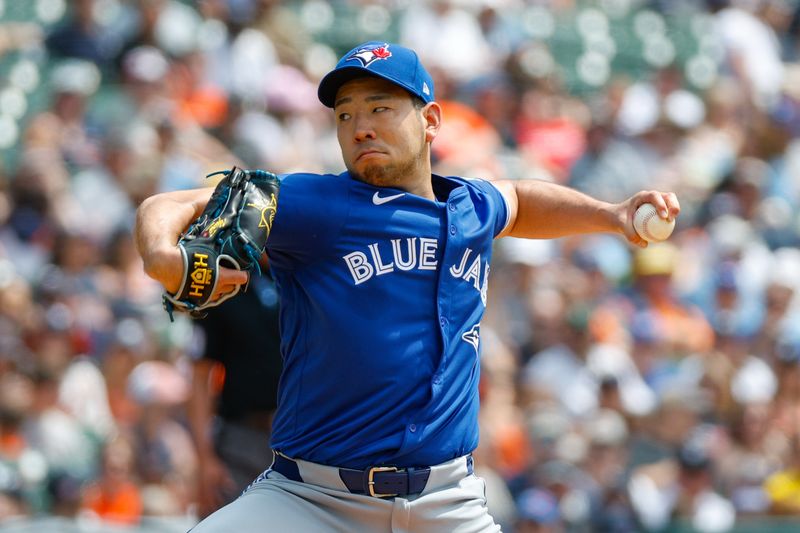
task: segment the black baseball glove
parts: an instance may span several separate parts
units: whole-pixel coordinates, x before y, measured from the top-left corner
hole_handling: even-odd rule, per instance
[[[194,318],[201,318],[205,309],[213,307],[238,294],[239,288],[212,301],[210,298],[217,284],[219,267],[223,266],[251,272],[255,270],[260,273],[259,262],[269,236],[276,211],[280,183],[276,175],[262,170],[244,170],[234,167],[229,171],[214,172],[206,177],[224,174],[224,178],[217,185],[203,212],[181,236],[177,244],[181,250],[184,264],[183,279],[179,289],[174,295],[166,291],[163,298],[164,306],[172,319],[173,311],[187,312]]]

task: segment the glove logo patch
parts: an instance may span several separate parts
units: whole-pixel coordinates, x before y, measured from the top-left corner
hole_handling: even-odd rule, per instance
[[[274,194],[271,194],[269,202],[260,204],[252,203],[247,204],[248,207],[252,207],[260,210],[260,219],[258,227],[267,229],[267,233],[270,233],[276,212],[277,200]]]
[[[208,262],[207,264],[208,254],[194,253],[193,256],[194,260],[192,273],[190,275],[191,282],[189,296],[202,297],[205,289],[212,282],[212,270],[208,268]]]

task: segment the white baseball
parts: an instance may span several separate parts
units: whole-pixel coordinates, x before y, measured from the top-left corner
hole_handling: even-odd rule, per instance
[[[646,203],[639,206],[634,215],[633,225],[640,237],[649,242],[658,242],[666,240],[674,230],[675,224],[675,218],[665,219],[660,217],[655,206],[649,203]]]

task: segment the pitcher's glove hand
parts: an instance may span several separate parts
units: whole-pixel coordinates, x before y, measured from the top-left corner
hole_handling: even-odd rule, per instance
[[[229,171],[216,172],[206,176],[225,175],[216,187],[202,214],[188,227],[177,243],[182,253],[184,266],[183,277],[180,287],[174,295],[166,291],[163,298],[164,306],[171,318],[174,310],[188,313],[194,318],[201,318],[205,309],[216,306],[239,293],[240,287],[215,299],[211,299],[217,284],[220,266],[249,271],[260,271],[259,262],[269,236],[276,211],[280,183],[276,175],[262,170],[244,170],[234,167]]]

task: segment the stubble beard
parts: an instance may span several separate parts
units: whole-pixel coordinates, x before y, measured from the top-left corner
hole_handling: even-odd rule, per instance
[[[369,165],[364,168],[362,173],[350,168],[348,169],[353,177],[363,182],[380,187],[391,187],[400,188],[401,185],[408,182],[415,174],[421,165],[422,157],[422,152],[405,161],[398,163],[386,165]]]

